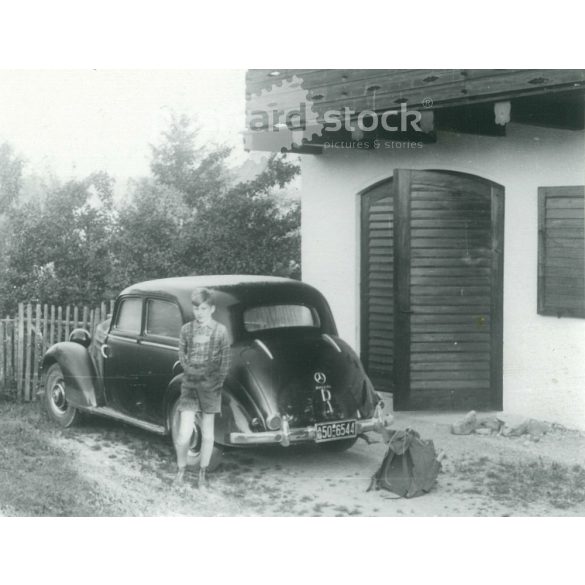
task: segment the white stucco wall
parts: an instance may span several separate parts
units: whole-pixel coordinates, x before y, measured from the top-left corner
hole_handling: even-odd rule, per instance
[[[499,183],[505,187],[504,322],[504,411],[562,423],[570,427],[585,428],[585,319],[544,317],[537,314],[537,190],[539,186],[579,185],[585,184],[585,133],[554,130],[509,124],[506,137],[497,138],[443,133],[439,135],[437,143],[418,149],[385,149],[366,151],[331,149],[319,156],[302,156],[302,258],[303,280],[318,287],[329,299],[342,337],[359,350],[359,203],[357,194],[375,182],[391,176],[395,168],[454,170],[474,174]]]

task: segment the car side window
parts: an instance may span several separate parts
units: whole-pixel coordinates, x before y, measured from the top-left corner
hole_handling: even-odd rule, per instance
[[[182,323],[182,319],[179,307],[175,303],[156,299],[151,299],[147,301],[146,328],[145,335],[161,336],[175,338],[179,338]]]
[[[122,301],[118,310],[116,321],[113,328],[116,331],[131,334],[139,335],[141,331],[142,303],[142,299],[138,298],[129,298]]]

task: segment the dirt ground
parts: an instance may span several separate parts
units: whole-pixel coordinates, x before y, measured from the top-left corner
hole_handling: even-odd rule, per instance
[[[343,453],[330,454],[316,447],[233,449],[224,452],[220,466],[210,478],[210,490],[199,491],[192,473],[184,489],[170,487],[174,471],[174,454],[169,440],[117,422],[90,416],[80,425],[69,429],[58,429],[42,413],[38,404],[21,405],[0,400],[0,515],[15,516],[448,516],[585,516],[585,435],[576,431],[555,429],[537,441],[499,436],[453,436],[448,426],[462,415],[448,414],[396,413],[393,428],[415,428],[423,438],[433,439],[437,450],[447,453],[437,485],[428,495],[411,499],[398,499],[386,491],[365,491],[382,459],[386,446],[372,433],[373,445],[360,439],[352,449]]]

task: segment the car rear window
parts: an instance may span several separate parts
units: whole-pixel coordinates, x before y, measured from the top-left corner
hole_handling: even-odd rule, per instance
[[[304,305],[283,304],[252,307],[244,311],[244,326],[247,331],[255,331],[267,329],[298,327],[319,327],[320,325],[316,311],[314,309]]]
[[[147,335],[161,336],[175,338],[179,338],[182,321],[181,314],[179,308],[175,303],[161,300],[152,299],[147,302],[146,331]]]

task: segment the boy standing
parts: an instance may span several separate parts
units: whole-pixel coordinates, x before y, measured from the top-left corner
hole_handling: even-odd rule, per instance
[[[221,412],[221,390],[230,368],[230,351],[229,340],[226,328],[212,318],[215,308],[211,291],[204,288],[194,289],[191,298],[193,306],[194,320],[184,325],[180,332],[179,357],[184,373],[178,406],[179,426],[175,441],[178,469],[175,484],[183,481],[191,436],[193,431],[196,413],[200,413],[201,443],[200,457],[199,488],[206,485],[206,471],[212,454],[214,442],[214,424],[215,414]]]

